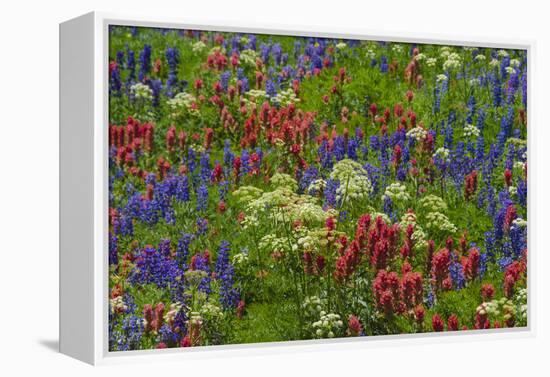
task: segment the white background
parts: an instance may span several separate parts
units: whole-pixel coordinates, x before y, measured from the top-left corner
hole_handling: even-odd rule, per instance
[[[550,66],[549,13],[541,1],[507,1],[489,2],[462,0],[454,2],[397,0],[360,1],[342,0],[328,2],[289,0],[264,1],[210,0],[199,1],[131,0],[124,1],[88,0],[62,2],[13,0],[2,2],[0,13],[0,162],[0,204],[0,373],[6,376],[30,374],[141,376],[162,375],[325,375],[340,376],[385,374],[457,376],[472,375],[542,375],[538,368],[548,371],[549,328],[548,259],[548,194],[549,124],[550,90],[548,75]],[[372,346],[340,347],[338,352],[326,346],[313,352],[298,351],[251,356],[94,368],[56,353],[58,331],[58,23],[91,10],[99,10],[174,17],[208,20],[248,21],[315,26],[322,31],[324,26],[358,28],[388,33],[412,31],[450,37],[489,37],[532,39],[536,41],[532,87],[531,137],[536,134],[530,164],[532,209],[529,220],[532,233],[530,253],[536,255],[535,307],[537,320],[535,337],[516,339],[491,338],[481,341],[454,337],[443,342],[435,340],[383,342]]]

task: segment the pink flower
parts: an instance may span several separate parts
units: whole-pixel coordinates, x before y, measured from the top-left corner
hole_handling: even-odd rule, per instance
[[[488,283],[485,283],[481,288],[481,293],[483,301],[488,301],[492,300],[493,296],[494,296],[495,290],[492,284]]]
[[[189,335],[187,335],[182,339],[181,343],[181,347],[191,347],[192,345],[191,339]]]
[[[450,315],[447,322],[447,327],[448,331],[458,331],[459,327],[458,321],[458,317],[454,314]]]
[[[359,319],[354,315],[350,315],[349,319],[348,320],[348,326],[349,334],[352,336],[359,336],[361,333],[363,329]]]
[[[432,326],[434,331],[436,332],[440,332],[444,331],[444,323],[440,316],[438,314],[434,314],[432,317]]]

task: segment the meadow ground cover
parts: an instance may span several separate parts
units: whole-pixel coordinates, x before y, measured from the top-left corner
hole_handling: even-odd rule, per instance
[[[527,51],[397,43],[111,26],[109,34],[109,346],[112,351],[428,332],[527,326]]]

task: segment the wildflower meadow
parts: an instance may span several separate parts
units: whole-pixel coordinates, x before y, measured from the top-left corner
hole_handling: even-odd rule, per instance
[[[447,332],[527,326],[527,51],[486,48],[201,31],[111,26],[109,32],[109,207],[109,350],[117,351],[433,332]]]

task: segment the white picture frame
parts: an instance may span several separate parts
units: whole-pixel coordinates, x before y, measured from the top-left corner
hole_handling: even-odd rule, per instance
[[[394,335],[369,337],[204,347],[200,348],[118,352],[109,352],[107,344],[108,294],[107,266],[108,262],[108,179],[108,134],[107,130],[108,78],[108,25],[124,25],[218,31],[343,38],[502,48],[526,49],[528,56],[528,93],[532,93],[532,64],[535,45],[533,41],[469,37],[448,37],[417,33],[391,33],[342,29],[319,30],[313,27],[224,22],[203,24],[199,21],[171,18],[146,17],[93,12],[60,24],[60,352],[91,364],[105,364],[143,360],[201,358],[317,350],[326,346],[341,350],[351,347],[377,347],[398,342],[449,342],[477,340],[488,337],[501,339],[534,336],[535,328],[533,293],[536,269],[532,268],[535,262],[537,250],[530,249],[528,261],[528,327],[515,329],[465,331],[452,334],[447,333],[410,335]],[[529,175],[529,217],[534,219],[534,183]],[[532,156],[536,131],[529,116],[528,154]],[[532,114],[532,101],[528,102],[528,113]]]

